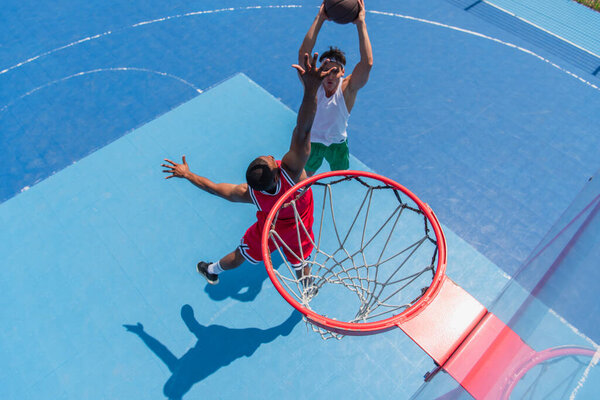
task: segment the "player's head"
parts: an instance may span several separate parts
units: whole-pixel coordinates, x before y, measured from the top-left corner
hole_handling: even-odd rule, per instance
[[[260,156],[251,162],[246,172],[246,179],[247,183],[252,189],[260,191],[275,192],[279,178],[279,168],[273,156]]]
[[[339,72],[333,73],[329,75],[324,79],[322,84],[327,91],[332,91],[336,90],[339,83],[339,78],[344,75],[344,69],[346,62],[345,53],[338,48],[330,46],[328,50],[322,53],[319,59],[322,63],[324,60],[329,59],[328,63],[322,64],[323,68],[326,70],[337,67]]]

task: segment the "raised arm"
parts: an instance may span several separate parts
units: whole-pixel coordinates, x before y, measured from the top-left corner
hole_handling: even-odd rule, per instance
[[[319,32],[323,24],[328,18],[325,12],[324,8],[324,4],[321,4],[319,11],[307,33],[303,41],[299,50],[298,57],[298,65],[302,65],[304,61],[304,54],[312,54]]]
[[[215,183],[208,179],[191,172],[184,156],[183,155],[181,164],[176,163],[168,159],[164,160],[171,165],[165,164],[160,165],[166,169],[162,171],[171,175],[165,177],[166,180],[174,177],[186,179],[199,188],[209,193],[220,197],[232,202],[252,203],[247,184],[246,183],[237,185],[228,183]]]
[[[300,182],[304,171],[304,167],[309,157],[311,149],[310,140],[310,133],[316,112],[317,106],[317,101],[316,97],[317,91],[324,77],[332,73],[337,73],[337,68],[333,68],[327,71],[323,71],[322,68],[316,68],[318,54],[314,53],[312,60],[309,60],[309,55],[305,54],[303,62],[303,68],[299,65],[293,65],[297,70],[304,84],[304,96],[298,113],[296,126],[294,129],[289,151],[282,157],[282,165],[290,175],[295,182]],[[327,63],[328,60],[324,60],[323,65]]]
[[[348,110],[350,111],[354,103],[354,99],[358,90],[362,88],[367,83],[373,63],[373,56],[372,49],[367,30],[365,18],[366,14],[364,3],[364,0],[359,0],[359,4],[361,8],[358,16],[354,22],[357,28],[359,40],[360,60],[355,67],[348,79],[348,84],[344,92],[345,97]],[[351,104],[348,104],[348,100],[351,100]]]

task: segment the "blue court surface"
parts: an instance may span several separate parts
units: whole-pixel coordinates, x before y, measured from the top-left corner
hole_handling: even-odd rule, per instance
[[[55,2],[50,4],[10,0],[0,18],[0,211],[1,309],[0,359],[4,368],[0,396],[4,399],[264,399],[354,398],[435,399],[457,385],[441,374],[423,387],[423,374],[435,367],[429,357],[399,329],[374,336],[325,341],[311,331],[273,287],[262,264],[247,264],[223,275],[218,286],[207,286],[194,267],[199,260],[216,260],[236,247],[246,228],[255,221],[253,206],[226,202],[177,179],[165,180],[160,165],[164,157],[177,161],[185,154],[192,171],[220,182],[242,183],[248,163],[262,153],[281,157],[287,151],[301,97],[301,85],[290,65],[296,62],[297,50],[318,9],[319,2],[212,0],[184,2]],[[600,14],[571,1],[553,0],[541,5],[529,0],[399,2],[368,0],[367,20],[375,61],[369,82],[360,92],[348,126],[352,168],[386,175],[410,189],[436,212],[448,240],[448,275],[513,328],[535,351],[566,345],[597,349],[600,338],[597,295],[599,238],[600,86]],[[355,26],[326,23],[315,50],[334,44],[346,50],[350,66],[359,59]],[[587,362],[564,398],[591,399],[600,384],[594,362]]]

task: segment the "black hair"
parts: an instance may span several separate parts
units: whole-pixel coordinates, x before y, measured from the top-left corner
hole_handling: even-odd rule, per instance
[[[319,59],[320,63],[321,62],[325,59],[329,58],[330,60],[331,61],[336,62],[344,66],[346,65],[346,61],[345,54],[343,51],[336,47],[330,46],[328,50],[322,53]]]
[[[275,180],[275,171],[272,170],[264,159],[260,158],[256,158],[255,160],[250,163],[246,172],[246,180],[248,184],[252,189],[260,191],[264,191],[269,189],[272,187]]]

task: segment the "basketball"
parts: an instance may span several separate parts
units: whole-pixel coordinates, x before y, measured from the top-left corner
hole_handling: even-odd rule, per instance
[[[325,11],[328,17],[335,22],[341,24],[346,24],[352,22],[357,18],[360,8],[358,0],[325,0],[324,3]]]

